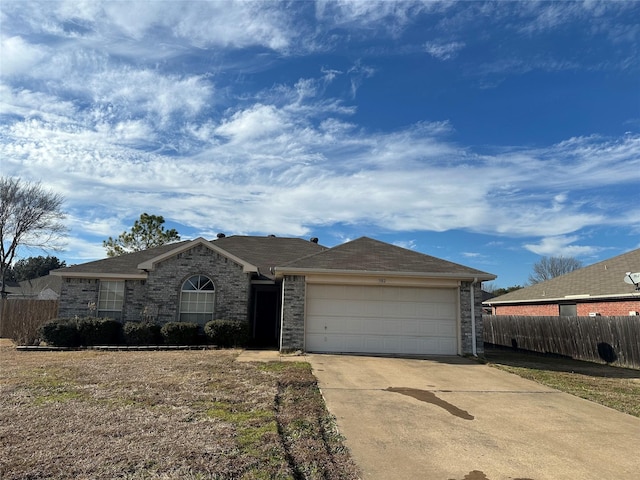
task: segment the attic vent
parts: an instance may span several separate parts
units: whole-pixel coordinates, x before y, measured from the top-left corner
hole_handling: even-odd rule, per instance
[[[221,232],[222,233],[218,233],[217,236],[217,238],[225,238],[226,236],[225,234]]]
[[[319,240],[318,237],[312,237],[310,240],[310,242],[315,243],[317,244]]]

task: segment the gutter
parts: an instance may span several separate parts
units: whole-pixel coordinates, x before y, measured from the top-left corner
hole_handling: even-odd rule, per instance
[[[472,353],[474,357],[478,357],[477,352],[476,324],[475,309],[475,291],[474,286],[478,281],[477,276],[470,285],[471,307],[470,306],[471,319],[472,341]]]
[[[390,271],[378,270],[359,270],[341,269],[319,268],[280,267],[279,267],[275,267],[274,270],[276,277],[291,274],[322,274],[335,275],[397,277],[405,277],[434,278],[451,279],[463,281],[472,281],[477,282],[481,277],[483,281],[495,280],[496,276],[491,274],[481,275],[474,277],[469,274],[460,273],[426,272]]]

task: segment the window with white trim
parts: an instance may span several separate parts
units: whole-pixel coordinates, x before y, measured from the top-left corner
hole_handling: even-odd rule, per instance
[[[187,322],[194,322],[203,325],[214,319],[215,301],[215,288],[211,279],[203,275],[194,275],[185,281],[182,286],[180,304],[180,321]]]
[[[118,320],[122,320],[122,312],[124,301],[124,296],[125,282],[121,281],[101,280],[99,286],[99,293],[97,309],[98,317],[105,318],[112,318]]]

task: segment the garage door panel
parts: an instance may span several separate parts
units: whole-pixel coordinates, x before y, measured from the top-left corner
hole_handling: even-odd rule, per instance
[[[307,351],[414,354],[457,354],[457,291],[453,289],[437,289],[383,286],[379,287],[363,286],[308,285],[307,295],[306,346]]]
[[[456,340],[447,338],[396,336],[389,337],[372,335],[325,335],[317,334],[307,336],[307,347],[308,351],[328,352],[373,353],[398,354],[437,354],[448,355],[456,351]]]
[[[457,304],[443,304],[441,303],[434,306],[434,316],[437,316],[439,318],[455,319],[457,316]]]

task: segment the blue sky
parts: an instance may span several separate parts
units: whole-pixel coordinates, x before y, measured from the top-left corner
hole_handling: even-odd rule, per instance
[[[36,2],[4,0],[0,4],[0,173],[41,183],[64,197],[69,234],[63,251],[53,253],[71,264],[105,257],[102,240],[128,229],[142,212],[160,215],[185,238],[215,238],[215,233],[315,237],[328,247],[365,235],[496,274],[496,287],[524,284],[540,255],[575,256],[587,265],[640,247],[640,2],[394,2],[348,1],[284,2],[170,1],[106,2],[86,0]],[[23,256],[42,254],[23,250]]]

